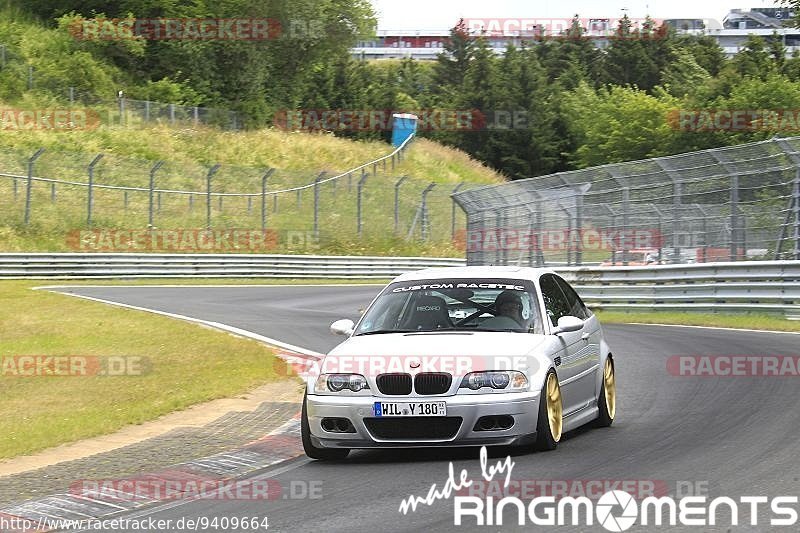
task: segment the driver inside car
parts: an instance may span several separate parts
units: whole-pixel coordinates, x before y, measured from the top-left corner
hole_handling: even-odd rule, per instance
[[[494,308],[496,312],[495,316],[487,319],[480,323],[479,328],[484,329],[519,329],[525,327],[525,320],[522,315],[523,307],[522,301],[520,296],[516,291],[510,290],[504,290],[495,298]]]
[[[514,319],[521,328],[524,322],[522,315],[523,305],[520,297],[515,291],[509,290],[505,290],[498,295],[495,301],[495,308],[498,312],[498,316],[508,317]]]

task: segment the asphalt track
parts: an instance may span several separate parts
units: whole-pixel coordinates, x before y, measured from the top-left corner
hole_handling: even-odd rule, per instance
[[[618,414],[612,428],[581,430],[565,437],[555,452],[531,453],[508,449],[490,450],[490,464],[510,453],[515,463],[511,480],[623,481],[652,481],[675,494],[675,487],[693,485],[714,496],[797,496],[800,492],[800,377],[679,377],[667,372],[667,359],[673,355],[799,355],[799,335],[691,328],[607,324],[604,328],[616,360],[618,387]],[[261,473],[260,477],[277,479],[284,485],[321,482],[322,498],[309,500],[177,502],[139,511],[135,516],[161,519],[268,516],[271,531],[441,531],[445,530],[544,531],[545,527],[508,525],[478,528],[471,522],[454,529],[452,500],[441,500],[406,515],[397,512],[402,499],[410,495],[425,496],[432,483],[444,484],[451,460],[457,473],[464,467],[472,480],[481,478],[476,448],[425,450],[355,451],[344,462],[326,463],[297,459]],[[220,322],[323,353],[341,340],[328,333],[328,324],[338,318],[356,318],[380,288],[376,287],[263,287],[90,287],[62,289],[67,292]],[[750,512],[742,505],[739,527],[733,531],[771,531],[769,507],[759,506],[759,526],[746,525]],[[695,531],[730,531],[730,518],[722,512],[721,525],[680,529]],[[592,526],[561,526],[558,531],[606,531],[596,523]],[[655,528],[637,525],[628,531],[649,531]],[[782,530],[796,531],[797,525]]]

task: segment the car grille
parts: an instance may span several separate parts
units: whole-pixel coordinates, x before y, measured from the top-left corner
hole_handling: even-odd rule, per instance
[[[449,390],[452,380],[452,376],[447,373],[420,373],[415,376],[414,381],[414,389],[417,394],[424,395],[444,394]]]
[[[395,417],[391,418],[363,418],[364,422],[368,430],[374,437],[382,439],[400,439],[433,440],[450,439],[456,435],[462,423],[462,417]]]
[[[397,374],[382,374],[376,377],[376,382],[379,390],[382,394],[389,395],[407,395],[411,393],[412,387],[412,377],[408,374],[401,373]]]

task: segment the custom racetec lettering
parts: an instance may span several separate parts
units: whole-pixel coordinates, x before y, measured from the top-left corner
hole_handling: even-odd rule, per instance
[[[460,283],[456,285],[456,288],[470,288],[489,289],[512,290],[516,290],[523,291],[526,289],[522,286],[518,285],[505,284],[491,283]]]
[[[399,293],[411,291],[435,290],[450,289],[483,289],[510,290],[525,291],[525,287],[521,285],[516,285],[510,282],[462,282],[458,283],[434,283],[396,287],[390,291],[394,293]]]
[[[410,291],[426,290],[445,289],[451,289],[455,288],[453,283],[445,284],[437,284],[417,285],[406,287],[401,287],[395,288],[391,291],[396,293]]]

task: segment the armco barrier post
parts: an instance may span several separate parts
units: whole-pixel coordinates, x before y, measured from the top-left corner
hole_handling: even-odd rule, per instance
[[[154,200],[155,178],[156,173],[163,165],[165,161],[157,161],[150,170],[149,179],[149,193],[148,216],[148,228],[152,229],[154,226]],[[126,202],[127,204],[127,197]]]
[[[397,235],[399,228],[399,189],[403,182],[407,180],[408,176],[403,176],[394,184],[394,234]]]
[[[88,167],[87,209],[87,227],[91,227],[92,221],[93,197],[94,171],[95,166],[102,159],[103,155],[102,153],[96,156],[90,163]]]
[[[362,193],[365,182],[369,174],[362,170],[362,176],[357,184],[357,234],[359,238],[362,236]]]
[[[206,226],[207,230],[211,230],[211,186],[213,177],[217,172],[221,166],[220,164],[216,164],[210,168],[207,174],[206,183]]]
[[[45,150],[44,148],[40,148],[28,159],[26,193],[24,217],[24,223],[27,227],[30,221],[31,197],[33,177],[33,167],[35,162],[42,154]]]
[[[274,172],[274,168],[269,168],[262,177],[261,184],[261,228],[263,232],[266,229],[267,221],[266,196],[267,188],[267,182],[270,175]]]

